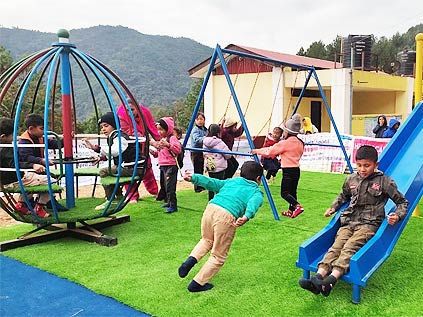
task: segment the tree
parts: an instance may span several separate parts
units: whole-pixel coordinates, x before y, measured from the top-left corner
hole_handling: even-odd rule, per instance
[[[10,51],[8,50],[6,50],[6,48],[0,45],[0,75],[10,67],[13,63],[13,58]]]
[[[306,56],[314,58],[325,59],[326,59],[327,55],[327,53],[325,45],[322,41],[317,41],[319,42],[313,42],[307,50],[306,52]]]

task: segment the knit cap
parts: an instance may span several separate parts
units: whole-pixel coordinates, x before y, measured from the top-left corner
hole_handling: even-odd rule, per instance
[[[282,129],[290,134],[295,135],[297,135],[299,132],[301,128],[301,115],[297,114],[295,114],[283,124]]]
[[[230,117],[227,117],[224,122],[223,127],[226,128],[230,127],[237,124],[237,121],[234,119]]]
[[[101,117],[98,122],[99,126],[102,123],[106,123],[110,125],[111,126],[116,129],[116,122],[114,116],[112,112],[108,112],[101,116]]]

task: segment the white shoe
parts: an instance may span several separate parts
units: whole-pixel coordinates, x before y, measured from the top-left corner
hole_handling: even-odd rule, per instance
[[[104,210],[109,202],[107,199],[105,202],[99,205],[94,208],[96,210]],[[117,205],[117,202],[116,201],[112,201],[109,207],[113,207]]]

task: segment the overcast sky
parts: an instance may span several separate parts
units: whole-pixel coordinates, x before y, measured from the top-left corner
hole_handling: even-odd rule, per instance
[[[45,0],[0,0],[0,25],[4,27],[16,27],[47,32],[56,32],[59,28],[74,29],[100,25],[122,25],[146,34],[189,38],[213,48],[219,43],[223,48],[230,43],[291,54],[295,54],[302,45],[306,50],[313,41],[321,40],[327,45],[338,35],[345,36],[349,34],[373,34],[377,37],[385,36],[389,38],[397,32],[404,33],[412,26],[423,22],[423,0],[394,1],[380,0],[339,0],[335,1],[323,0],[262,0],[258,1],[236,0],[98,0],[73,0],[69,1]]]

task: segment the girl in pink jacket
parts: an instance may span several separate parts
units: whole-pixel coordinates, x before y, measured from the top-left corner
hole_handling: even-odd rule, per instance
[[[177,211],[177,206],[176,189],[178,168],[176,158],[178,154],[182,151],[180,142],[178,140],[173,134],[174,130],[174,121],[172,117],[163,117],[157,123],[157,128],[158,132],[161,137],[161,141],[151,141],[151,143],[158,151],[149,150],[154,157],[158,157],[158,163],[160,171],[160,189],[158,194],[156,200],[164,200],[164,203],[162,207],[167,208],[165,213],[172,213]]]
[[[284,216],[295,218],[305,210],[297,200],[297,188],[300,176],[299,162],[304,150],[304,144],[297,136],[301,128],[301,116],[298,114],[294,114],[291,119],[287,120],[282,126],[283,132],[283,139],[271,147],[267,147],[259,149],[254,149],[250,152],[253,154],[258,154],[264,157],[274,157],[279,155],[281,159],[281,164],[283,175],[281,183],[281,197],[289,203],[289,210],[280,213]]]

